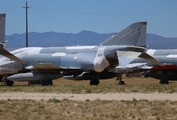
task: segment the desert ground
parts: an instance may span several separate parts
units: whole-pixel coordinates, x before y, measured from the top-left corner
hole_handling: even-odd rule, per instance
[[[4,86],[0,86],[0,119],[18,120],[25,119],[27,120],[32,119],[52,119],[56,120],[65,119],[70,119],[75,120],[82,119],[88,120],[92,119],[101,120],[106,119],[110,120],[115,119],[134,119],[141,120],[147,119],[160,120],[164,120],[168,119],[173,120],[177,119],[177,82],[171,81],[169,85],[161,85],[158,80],[152,78],[134,77],[123,77],[126,84],[124,85],[117,85],[118,81],[114,78],[108,79],[104,79],[100,80],[100,84],[97,86],[89,86],[89,80],[84,80],[67,78],[61,78],[53,81],[53,86],[30,85],[26,82],[16,82],[12,87]]]

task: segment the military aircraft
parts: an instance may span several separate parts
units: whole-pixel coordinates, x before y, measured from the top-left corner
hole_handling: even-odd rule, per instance
[[[104,72],[105,74],[113,71],[117,65],[123,67],[131,62],[134,58],[139,57],[143,58],[156,64],[160,65],[160,63],[146,53],[146,49],[143,47],[147,45],[145,40],[146,36],[146,28],[147,22],[140,22],[134,23],[100,44],[99,46],[78,46],[56,47],[34,47],[22,48],[15,50],[11,52],[7,51],[4,47],[5,45],[4,36],[5,26],[4,28],[5,22],[5,14],[0,15],[1,28],[0,37],[1,35],[0,52],[2,56],[0,60],[0,72],[1,80],[7,85],[13,85],[13,81],[27,81],[31,84],[32,83],[40,82],[43,85],[53,85],[52,80],[58,78],[62,77],[64,75],[72,75],[76,76],[84,72],[89,72],[91,76],[90,85],[99,85],[99,74]]]
[[[149,76],[158,79],[160,79],[160,83],[163,84],[169,84],[169,80],[172,80],[177,81],[177,53],[177,49],[161,49],[157,50],[153,49],[149,49],[148,51],[147,49],[147,53],[157,60],[161,63],[163,64],[163,66],[159,66],[149,62],[140,58],[138,58],[134,59],[132,63],[146,63],[139,69],[141,69],[142,73],[144,76]]]

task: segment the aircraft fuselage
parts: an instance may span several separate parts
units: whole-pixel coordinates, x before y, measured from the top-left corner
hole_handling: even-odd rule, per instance
[[[149,76],[157,79],[161,79],[161,83],[162,82],[164,78],[166,81],[171,80],[177,80],[177,49],[172,49],[158,50],[150,49],[146,52],[153,57],[161,63],[164,65],[162,66],[157,66],[154,64],[143,59],[139,58],[136,59],[132,62],[141,63],[147,63],[147,66],[154,66],[145,74]],[[166,83],[168,83],[167,81]]]
[[[123,51],[127,50],[134,51],[138,49],[143,52],[144,48],[139,47],[117,46],[73,46],[71,47],[49,47],[45,48],[39,47],[35,47],[23,48],[15,50],[11,52],[13,54],[22,60],[26,62],[25,66],[18,63],[19,62],[12,61],[8,58],[4,57],[0,60],[1,62],[0,68],[4,68],[8,66],[11,71],[8,72],[10,73],[3,71],[6,69],[0,69],[0,74],[10,74],[21,71],[30,69],[34,69],[41,70],[39,69],[56,70],[68,70],[73,71],[71,70],[92,71],[101,72],[110,66],[108,70],[114,69],[118,64],[117,55],[116,51]],[[14,67],[11,70],[10,68]],[[3,63],[8,63],[6,64]]]

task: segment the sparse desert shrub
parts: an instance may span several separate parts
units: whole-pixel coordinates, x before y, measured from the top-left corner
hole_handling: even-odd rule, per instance
[[[57,103],[61,101],[56,98],[51,98],[53,99],[49,99],[49,102]]]

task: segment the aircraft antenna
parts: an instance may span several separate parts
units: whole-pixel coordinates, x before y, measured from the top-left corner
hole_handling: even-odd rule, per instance
[[[28,8],[29,8],[26,0],[26,6],[22,8],[25,8],[26,10],[26,47],[28,47]]]

